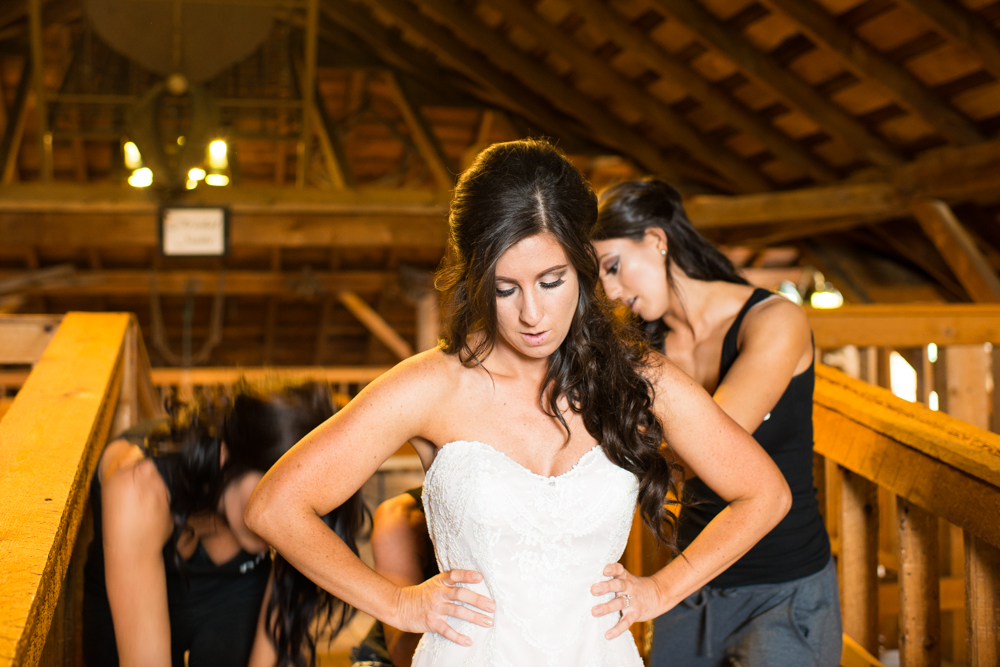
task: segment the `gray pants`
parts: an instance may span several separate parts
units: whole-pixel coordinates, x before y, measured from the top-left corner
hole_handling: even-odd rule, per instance
[[[842,651],[842,633],[836,570],[832,561],[818,573],[785,583],[751,585],[725,589],[704,587],[655,621],[650,667],[838,667]]]

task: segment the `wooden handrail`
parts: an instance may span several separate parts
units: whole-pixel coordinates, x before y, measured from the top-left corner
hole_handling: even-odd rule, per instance
[[[1000,437],[947,415],[898,398],[885,389],[867,384],[828,367],[817,365],[814,405],[815,451],[828,459],[878,485],[892,490],[896,495],[969,531],[995,546],[1000,546]]]
[[[0,547],[0,665],[34,666],[50,649],[46,644],[73,555],[77,534],[87,506],[90,481],[116,415],[122,384],[135,380],[134,370],[143,355],[134,317],[128,314],[94,313],[68,313],[0,423],[0,504],[3,514]],[[136,414],[143,412],[136,392]]]

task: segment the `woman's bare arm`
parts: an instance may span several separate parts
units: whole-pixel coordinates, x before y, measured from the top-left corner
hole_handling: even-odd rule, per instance
[[[654,618],[667,611],[726,569],[743,555],[784,517],[791,505],[790,491],[777,466],[749,434],[723,412],[702,387],[665,359],[655,373],[656,409],[663,424],[665,437],[671,448],[700,479],[728,503],[679,557],[651,577],[634,577],[618,564],[609,565],[604,574],[615,578],[597,584],[591,589],[595,595],[625,592],[633,597],[620,622],[607,634],[611,637],[623,633],[632,622]],[[625,609],[623,598],[616,599],[593,608],[597,616]]]
[[[457,570],[443,574],[418,587],[402,588],[367,567],[320,518],[346,501],[404,441],[412,441],[427,463],[433,456],[433,446],[423,439],[430,416],[438,414],[449,382],[442,353],[433,350],[405,361],[370,384],[340,412],[296,444],[264,477],[247,506],[246,519],[248,527],[275,547],[294,567],[341,600],[399,629],[416,632],[434,631],[465,645],[470,641],[453,630],[444,619],[451,615],[489,627],[492,620],[455,602],[460,600],[492,612],[492,601],[454,583],[474,583],[482,580],[480,574]]]
[[[111,609],[121,667],[169,667],[171,663],[171,644],[165,568],[162,551],[172,532],[173,526],[166,487],[152,462],[143,460],[132,466],[119,467],[107,473],[102,482],[102,524],[106,586]]]
[[[740,336],[740,349],[738,357],[714,393],[715,400],[729,416],[751,434],[757,429],[785,391],[793,376],[807,369],[812,360],[813,349],[810,328],[805,314],[800,307],[784,298],[776,297],[762,303],[750,310],[744,322]]]

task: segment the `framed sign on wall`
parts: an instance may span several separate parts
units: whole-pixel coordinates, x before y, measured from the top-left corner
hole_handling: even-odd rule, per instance
[[[168,257],[223,257],[228,253],[229,221],[229,210],[223,207],[178,207],[161,207],[159,229],[161,255]]]

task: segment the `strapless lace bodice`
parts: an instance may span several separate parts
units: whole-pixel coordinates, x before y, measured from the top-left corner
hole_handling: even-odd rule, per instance
[[[480,571],[485,581],[470,587],[496,601],[493,628],[485,628],[454,618],[449,621],[459,632],[473,638],[472,647],[463,647],[435,634],[424,634],[414,658],[413,667],[642,667],[630,632],[608,641],[603,634],[620,620],[617,612],[597,619],[590,613],[593,606],[611,597],[593,597],[589,587],[603,579],[603,567],[620,559],[628,537],[636,505],[637,483],[635,476],[610,462],[600,446],[591,450],[569,471],[557,477],[544,477],[531,472],[486,443],[458,441],[443,446],[426,475],[423,501],[440,570],[465,569]]]

